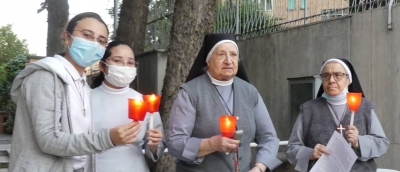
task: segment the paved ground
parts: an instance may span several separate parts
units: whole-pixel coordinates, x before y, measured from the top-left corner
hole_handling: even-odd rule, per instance
[[[9,157],[8,157],[11,146],[11,140],[12,136],[10,135],[4,134],[0,134],[0,172],[8,172],[8,167]]]

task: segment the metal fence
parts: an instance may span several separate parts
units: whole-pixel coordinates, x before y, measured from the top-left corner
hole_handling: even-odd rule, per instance
[[[146,31],[147,30],[146,34],[145,51],[156,49],[167,49],[169,44],[170,31],[172,27],[172,18],[175,0],[151,0],[149,7],[149,13],[147,25]]]
[[[399,2],[400,0],[218,0],[216,5],[217,11],[214,29],[214,33],[233,33],[237,35],[239,39],[244,39],[262,35],[287,28],[325,20],[331,19],[385,6],[389,6],[390,3],[394,4]],[[168,48],[169,37],[172,24],[172,20],[174,0],[152,0],[150,7],[149,21],[147,28],[148,32],[146,36],[146,50],[159,49],[164,49]]]

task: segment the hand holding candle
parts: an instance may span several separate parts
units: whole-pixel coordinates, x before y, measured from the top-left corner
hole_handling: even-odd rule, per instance
[[[217,135],[208,139],[209,145],[212,150],[215,151],[223,152],[229,154],[229,153],[237,148],[240,141],[225,137],[221,135]]]
[[[348,129],[345,134],[346,134],[347,141],[348,141],[350,145],[354,148],[359,149],[359,141],[358,139],[359,133],[358,129],[354,126],[348,126]]]
[[[112,128],[109,133],[111,142],[115,145],[121,145],[133,143],[136,141],[136,137],[137,135],[140,131],[140,123],[138,122],[132,122],[130,123]]]
[[[157,152],[158,146],[159,144],[162,140],[163,135],[161,130],[155,129],[151,129],[147,131],[147,134],[149,142],[146,144],[148,144],[150,149],[153,154],[156,154]]]
[[[161,95],[157,95],[151,94],[153,95],[143,95],[143,100],[149,104],[148,110],[150,113],[150,124],[149,128],[152,129],[154,128],[154,118],[153,113],[159,111],[159,107],[160,103]]]
[[[222,134],[222,136],[229,138],[232,138],[236,129],[236,120],[237,120],[235,116],[227,115],[225,116],[220,116],[219,121],[220,119],[220,130]],[[226,154],[229,154],[227,151]]]
[[[350,126],[353,126],[354,120],[355,111],[357,111],[361,103],[362,93],[347,93],[347,103],[351,112]],[[354,146],[350,140],[349,144]],[[347,132],[349,132],[348,130],[346,133],[346,136],[348,136]],[[357,137],[358,139],[358,134]]]

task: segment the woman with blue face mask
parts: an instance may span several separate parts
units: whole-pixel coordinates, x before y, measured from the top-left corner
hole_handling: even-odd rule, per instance
[[[300,113],[293,128],[289,141],[287,155],[289,162],[295,165],[295,169],[302,172],[309,171],[322,155],[331,153],[325,147],[334,131],[342,132],[343,136],[350,144],[358,158],[352,167],[351,172],[374,172],[378,169],[374,159],[384,155],[389,145],[389,140],[387,139],[380,123],[374,111],[373,105],[368,99],[364,98],[364,94],[357,76],[351,63],[344,59],[330,59],[324,62],[320,70],[320,75],[322,80],[322,84],[316,99],[304,103],[300,108]],[[350,126],[351,113],[347,105],[346,94],[349,92],[357,92],[362,93],[362,101],[360,106],[354,117],[354,124]]]
[[[11,149],[9,171],[17,172],[21,171],[40,172],[50,171],[55,172],[89,172],[93,170],[93,155],[119,145],[135,143],[135,132],[139,129],[139,124],[128,121],[117,126],[94,131],[90,98],[91,89],[86,82],[85,68],[93,64],[103,57],[107,43],[108,31],[107,26],[97,13],[88,12],[77,15],[70,20],[63,34],[64,42],[67,48],[65,53],[45,58],[28,66],[18,74],[13,83],[10,95],[17,106]]]
[[[129,45],[121,41],[114,41],[108,44],[104,55],[99,63],[99,67],[101,72],[99,76],[93,81],[93,88],[91,100],[93,109],[95,127],[95,131],[100,131],[105,128],[111,128],[133,121],[128,118],[128,98],[142,99],[142,95],[128,86],[135,78],[138,63],[135,60],[134,54]],[[154,113],[154,129],[148,129],[148,114],[144,121],[136,122],[140,127],[135,131],[134,135],[135,143],[120,146],[104,151],[96,156],[95,163],[97,172],[108,172],[112,171],[125,172],[137,171],[138,172],[148,172],[149,170],[141,149],[144,148],[146,156],[154,162],[160,157],[163,152],[165,145],[163,141],[163,127],[159,113]]]

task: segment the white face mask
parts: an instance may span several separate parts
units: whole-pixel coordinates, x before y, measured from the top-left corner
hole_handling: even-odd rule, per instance
[[[129,85],[135,78],[136,76],[137,68],[128,67],[124,66],[109,65],[105,64],[108,66],[108,75],[104,74],[105,75],[105,79],[111,84],[117,87],[125,87]]]

